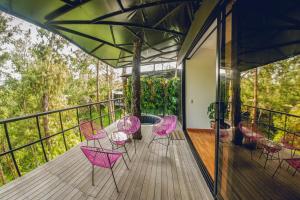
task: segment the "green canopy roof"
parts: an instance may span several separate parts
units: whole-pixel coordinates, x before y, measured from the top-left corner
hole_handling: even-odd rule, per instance
[[[194,14],[200,5],[201,1],[193,0],[125,0],[0,0],[0,9],[8,13],[24,19],[37,25],[59,34],[78,46],[86,52],[98,58],[104,62],[114,67],[120,67],[131,66],[133,46],[133,40],[137,38],[139,33],[144,32],[144,41],[141,61],[143,64],[176,61],[178,52],[181,45],[193,19]]]

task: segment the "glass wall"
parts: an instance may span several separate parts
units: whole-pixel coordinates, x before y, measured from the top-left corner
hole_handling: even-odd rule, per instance
[[[300,155],[300,105],[300,34],[299,30],[300,14],[299,2],[290,0],[286,1],[246,1],[240,0],[228,4],[225,13],[226,19],[223,24],[225,28],[224,38],[220,37],[224,43],[221,55],[221,67],[219,72],[220,84],[220,107],[220,123],[218,147],[218,179],[217,183],[218,195],[225,199],[300,199],[300,193],[299,185],[300,181],[299,165]]]

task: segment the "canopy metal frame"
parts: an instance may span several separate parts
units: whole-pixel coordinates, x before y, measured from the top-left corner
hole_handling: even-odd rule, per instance
[[[123,34],[119,30],[127,32],[133,38],[140,38],[140,32],[144,33],[142,51],[141,64],[153,61],[170,62],[176,61],[177,54],[189,28],[193,19],[194,14],[201,4],[202,0],[152,0],[147,1],[121,0],[113,0],[105,3],[115,7],[109,12],[102,13],[102,15],[86,20],[68,18],[64,19],[66,15],[76,9],[80,9],[87,4],[97,2],[92,0],[57,0],[63,4],[49,13],[44,13],[44,21],[41,22],[36,19],[29,14],[25,14],[21,11],[11,9],[15,6],[7,7],[0,2],[0,9],[11,14],[18,16],[45,28],[62,36],[66,39],[73,43],[89,54],[116,68],[131,66],[129,60],[133,54],[132,49],[133,41],[126,41],[118,42],[115,34]],[[109,27],[111,39],[101,39],[95,35],[91,35],[83,31],[77,30],[77,27],[71,28],[67,25],[98,25],[100,30],[102,24]],[[80,44],[79,45],[77,40],[69,35],[75,35],[95,42],[95,47],[88,49]],[[101,57],[101,50],[110,47],[115,53],[113,58],[105,57]],[[115,17],[124,19],[124,14],[128,14],[131,19],[133,15],[135,20],[111,20]],[[161,37],[151,38],[153,33],[157,35],[161,35]],[[185,21],[179,23],[176,21],[177,17]],[[45,3],[42,7],[50,5]],[[186,12],[182,12],[184,8]],[[118,51],[118,56],[115,55]]]

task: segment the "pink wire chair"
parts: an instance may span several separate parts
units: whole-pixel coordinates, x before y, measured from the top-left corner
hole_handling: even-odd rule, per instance
[[[167,155],[168,149],[170,142],[170,136],[172,132],[176,129],[177,121],[177,117],[173,115],[169,115],[171,116],[166,116],[158,123],[154,125],[153,126],[152,133],[154,137],[152,139],[148,145],[148,149],[149,148],[152,142],[156,140],[162,139],[166,139],[168,140],[167,145],[164,144],[159,142],[161,144],[166,146],[166,155]]]
[[[277,172],[280,167],[281,169],[281,166],[284,160],[288,165],[289,166],[290,166],[295,169],[294,173],[291,175],[294,176],[298,170],[299,172],[300,170],[300,158],[291,158],[287,159],[282,159],[282,161],[280,163],[272,176],[272,178],[274,177]]]
[[[83,134],[87,142],[87,146],[88,145],[88,141],[94,141],[94,148],[95,146],[95,141],[97,140],[101,148],[102,148],[101,144],[99,140],[104,138],[108,135],[107,134],[105,130],[100,128],[98,125],[91,121],[81,121],[79,126],[80,128],[81,133]],[[96,134],[93,133],[96,132]]]
[[[92,186],[94,186],[94,166],[97,166],[103,168],[109,168],[112,174],[113,179],[117,190],[119,192],[118,186],[117,186],[115,178],[113,171],[113,168],[116,163],[121,156],[127,168],[128,169],[129,169],[127,164],[123,156],[123,154],[124,153],[111,150],[102,149],[96,148],[98,147],[81,146],[80,148],[86,157],[92,165]]]
[[[283,139],[282,137],[281,142],[282,146],[286,149],[289,149],[291,152],[291,157],[293,158],[296,152],[296,151],[300,151],[300,133],[285,133]]]
[[[242,122],[240,122],[239,125],[239,129],[240,131],[243,135],[245,141],[251,143],[258,143],[262,140],[264,140],[264,136],[260,133],[259,132],[257,128],[252,124],[251,123],[251,127],[247,126]],[[250,151],[251,153],[251,159],[252,161],[253,153],[252,148]]]
[[[177,116],[173,115],[168,115],[170,116],[165,116],[163,119],[164,123],[168,125],[169,127],[169,129],[167,131],[168,134],[172,133],[176,128],[177,124]]]
[[[129,137],[131,135],[133,139],[135,151],[136,153],[136,146],[135,141],[133,137],[134,134],[138,132],[138,131],[141,127],[141,124],[139,118],[135,116],[125,116],[125,117],[119,120],[117,124],[118,131],[122,131],[126,133]],[[125,143],[124,144],[125,146]]]

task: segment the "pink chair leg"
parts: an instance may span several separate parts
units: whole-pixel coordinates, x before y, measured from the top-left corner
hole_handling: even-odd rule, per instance
[[[282,160],[276,169],[273,175],[272,174],[272,179],[274,177],[277,172],[280,167],[281,169],[282,162],[285,160]]]
[[[94,165],[92,165],[92,186],[94,186]]]
[[[168,135],[168,141],[166,151],[166,157],[167,155],[168,149],[170,142],[170,135]]]
[[[124,146],[123,146],[127,155],[130,162],[131,162],[131,159],[130,158],[126,147],[124,143]]]
[[[116,182],[112,168],[110,168],[114,182],[118,193],[119,193],[119,190]]]

